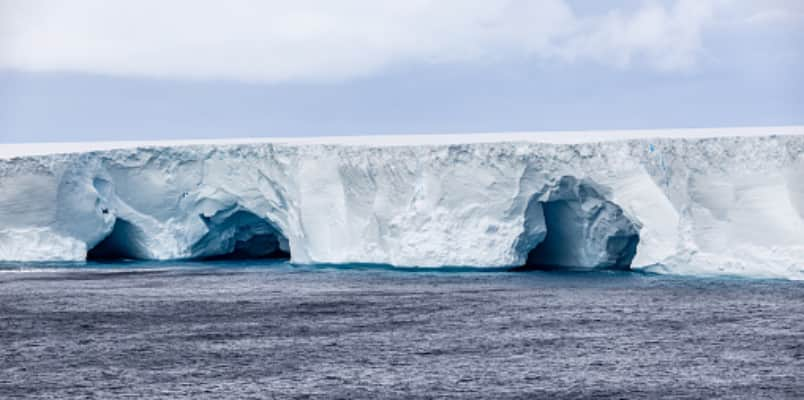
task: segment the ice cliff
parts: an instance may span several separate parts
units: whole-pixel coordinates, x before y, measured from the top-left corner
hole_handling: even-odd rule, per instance
[[[423,267],[452,266],[495,267],[526,266],[649,269],[653,271],[694,274],[726,274],[804,279],[804,127],[723,130],[425,136],[370,138],[277,140],[248,143],[156,144],[104,144],[74,153],[70,147],[1,145],[0,158],[0,261],[84,260],[88,258],[180,259],[228,256],[255,257],[287,254],[294,263],[371,263]]]

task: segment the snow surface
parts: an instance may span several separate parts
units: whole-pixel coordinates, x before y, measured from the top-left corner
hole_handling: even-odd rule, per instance
[[[659,272],[704,275],[719,274],[804,279],[804,126],[686,130],[382,136],[141,143],[0,144],[0,261],[84,260],[89,255],[166,260],[238,254],[256,257],[286,251],[295,263],[371,263],[423,267],[452,266],[493,267],[536,266],[645,269]]]

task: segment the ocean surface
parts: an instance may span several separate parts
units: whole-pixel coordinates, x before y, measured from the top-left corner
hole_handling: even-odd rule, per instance
[[[417,271],[366,266],[338,267],[298,267],[282,261],[222,261],[205,263],[15,264],[0,265],[0,398],[148,398],[185,399],[300,398],[692,398],[804,398],[804,282],[718,278],[692,278],[625,272],[486,272],[475,270]]]

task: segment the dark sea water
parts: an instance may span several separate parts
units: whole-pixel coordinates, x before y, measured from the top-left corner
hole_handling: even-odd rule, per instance
[[[518,273],[465,271],[421,272],[373,268],[295,267],[280,261],[259,262],[82,264],[32,267],[8,264],[0,268],[0,398],[170,398],[368,398],[804,398],[804,283],[789,281],[689,278],[621,272],[581,273],[541,272]]]

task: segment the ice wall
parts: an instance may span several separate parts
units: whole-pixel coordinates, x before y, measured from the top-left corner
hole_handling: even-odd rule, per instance
[[[276,143],[150,147],[0,159],[0,260],[83,260],[88,256],[164,259],[202,258],[231,254],[254,256],[287,253],[295,263],[369,263],[424,267],[449,266],[503,267],[524,265],[599,268],[644,268],[662,272],[804,278],[804,135],[756,135],[744,137],[685,137],[630,139],[575,143],[500,142],[411,145]]]

